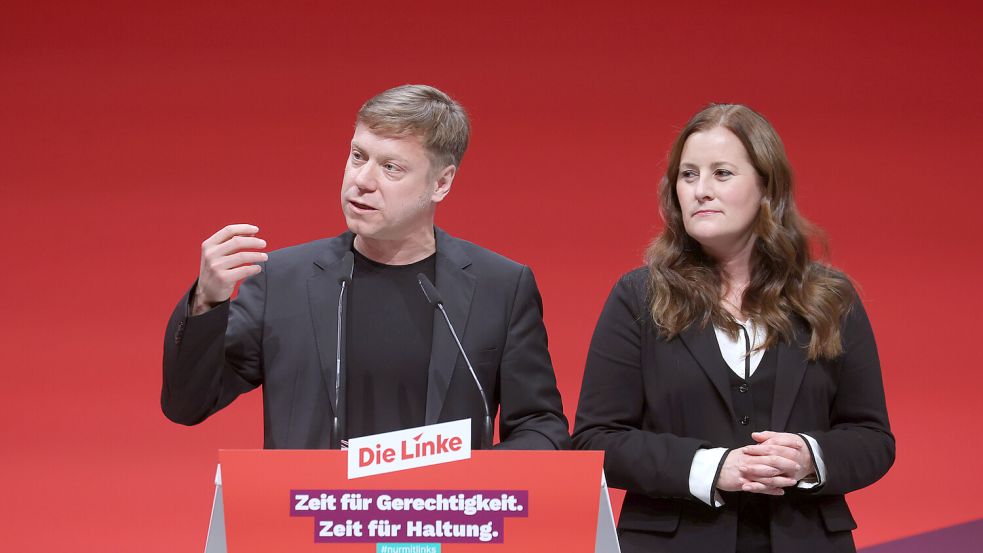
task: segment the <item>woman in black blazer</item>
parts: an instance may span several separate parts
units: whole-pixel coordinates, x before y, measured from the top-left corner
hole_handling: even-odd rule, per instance
[[[597,324],[588,355],[573,439],[577,448],[604,450],[608,483],[627,491],[618,526],[623,552],[760,552],[855,551],[851,530],[857,528],[843,495],[872,483],[884,475],[894,461],[895,443],[890,431],[874,335],[860,301],[845,275],[810,258],[810,225],[798,214],[792,195],[792,174],[779,136],[761,115],[742,105],[712,105],[695,115],[676,139],[660,189],[660,207],[667,226],[646,252],[646,265],[623,276],[614,287]]]

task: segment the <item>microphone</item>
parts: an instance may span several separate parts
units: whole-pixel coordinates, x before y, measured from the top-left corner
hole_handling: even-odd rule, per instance
[[[424,274],[418,273],[417,279],[425,297],[430,305],[441,312],[460,352],[464,359],[481,397],[485,415],[481,443],[481,449],[490,449],[493,435],[492,420],[488,404],[487,396],[465,351],[444,307],[442,298],[437,290],[428,278]]]
[[[340,409],[341,405],[341,389],[340,385],[342,360],[341,355],[344,319],[343,318],[343,309],[345,293],[352,280],[354,265],[354,254],[350,250],[344,254],[342,258],[338,281],[340,288],[337,315],[336,364],[335,387],[335,396],[330,445],[331,449],[341,449]]]

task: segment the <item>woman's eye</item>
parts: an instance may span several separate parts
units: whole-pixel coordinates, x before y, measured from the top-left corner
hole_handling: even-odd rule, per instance
[[[724,169],[718,169],[716,173],[718,175],[716,176],[725,177],[729,177],[733,176],[733,174],[730,170]]]
[[[696,172],[692,170],[685,170],[680,172],[680,178],[686,179],[688,180],[696,177]]]

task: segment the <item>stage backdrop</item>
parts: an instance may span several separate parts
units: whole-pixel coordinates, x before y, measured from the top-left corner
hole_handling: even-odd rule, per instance
[[[828,232],[832,261],[858,282],[879,342],[890,413],[898,444],[897,464],[882,482],[848,497],[860,524],[856,541],[865,546],[983,517],[979,394],[983,386],[980,358],[980,175],[983,80],[979,3],[891,1],[818,3],[650,2],[157,2],[6,2],[0,13],[0,216],[5,264],[0,289],[0,416],[3,422],[0,539],[5,551],[195,551],[203,544],[218,448],[261,448],[261,394],[252,393],[196,428],[170,424],[159,411],[160,362],[165,319],[197,273],[200,242],[226,223],[251,222],[274,249],[343,231],[338,189],[356,112],[365,98],[402,83],[429,83],[446,90],[470,109],[474,138],[438,222],[444,229],[532,266],[542,291],[553,357],[567,417],[574,417],[588,341],[603,301],[618,276],[638,265],[646,244],[661,228],[655,192],[672,138],[692,113],[712,101],[744,102],[763,112],[781,132],[795,168],[801,211]]]

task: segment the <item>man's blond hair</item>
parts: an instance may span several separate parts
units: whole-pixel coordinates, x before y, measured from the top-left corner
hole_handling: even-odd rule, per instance
[[[368,100],[359,110],[356,124],[363,124],[374,133],[391,136],[418,135],[422,138],[424,146],[430,155],[435,171],[450,165],[459,166],[469,141],[470,127],[469,119],[463,107],[442,91],[427,85],[402,85],[385,91]]]

